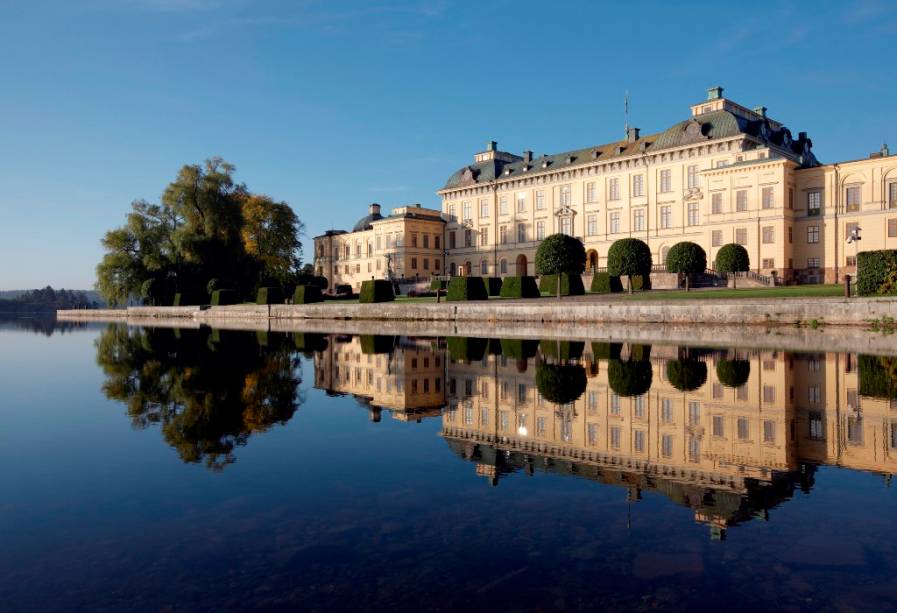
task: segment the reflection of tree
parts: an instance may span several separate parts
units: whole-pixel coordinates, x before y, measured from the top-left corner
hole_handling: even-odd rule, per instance
[[[739,388],[747,382],[750,376],[751,367],[750,362],[740,359],[727,360],[722,358],[716,365],[717,378],[722,385],[732,388]]]
[[[897,399],[897,357],[865,355],[861,354],[858,359],[858,365],[860,394],[865,396],[876,397],[890,400]]]
[[[629,359],[609,359],[608,364],[608,384],[615,393],[620,396],[640,396],[646,393],[650,389],[653,379],[653,371],[650,359],[651,345],[633,345],[629,346]],[[622,356],[622,352],[614,351],[615,355]]]
[[[671,360],[667,362],[666,372],[667,378],[673,387],[682,392],[688,392],[696,390],[700,388],[705,384],[707,376],[707,367],[705,363],[695,359]]]
[[[538,391],[545,400],[557,404],[567,404],[575,401],[584,393],[587,385],[585,369],[577,364],[552,364],[541,362],[537,364],[535,380]]]
[[[234,448],[246,444],[252,434],[265,431],[275,424],[285,424],[293,415],[300,402],[298,359],[283,335],[269,334],[263,346],[252,334],[210,332],[206,330],[132,329],[112,324],[97,340],[97,360],[107,377],[102,389],[107,397],[125,403],[134,426],[141,429],[159,423],[165,440],[176,449],[184,462],[204,462],[210,468],[218,470],[235,461]]]

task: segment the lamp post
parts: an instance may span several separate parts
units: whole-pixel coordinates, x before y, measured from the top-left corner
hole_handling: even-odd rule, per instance
[[[847,239],[847,244],[853,244],[855,248],[855,272],[858,273],[858,251],[859,243],[862,238],[860,234],[861,229],[857,224],[851,231]],[[846,285],[845,290],[846,296],[850,297],[850,274],[844,276]]]

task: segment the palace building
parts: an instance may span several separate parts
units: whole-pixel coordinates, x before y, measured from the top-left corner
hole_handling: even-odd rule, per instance
[[[370,205],[368,214],[357,221],[352,231],[330,230],[314,238],[314,273],[328,280],[330,291],[334,291],[337,285],[349,285],[356,293],[360,288],[362,281],[370,279],[428,279],[432,276],[444,274],[444,221],[440,211],[424,208],[417,204],[394,208],[388,216],[381,215],[381,206],[375,203]]]
[[[582,239],[587,251],[587,273],[606,266],[606,254],[613,241],[626,237],[640,238],[652,248],[655,266],[663,263],[667,250],[678,241],[693,241],[703,246],[711,263],[722,245],[735,242],[747,247],[753,271],[787,282],[813,283],[839,281],[845,273],[854,274],[857,250],[897,248],[897,159],[885,146],[865,159],[823,164],[816,158],[807,132],[794,133],[781,122],[769,116],[765,107],[747,108],[724,97],[722,87],[709,88],[707,99],[691,106],[688,118],[662,131],[643,136],[637,128],[628,128],[624,140],[536,158],[530,150],[519,155],[499,150],[493,141],[471,163],[452,174],[439,192],[445,221],[448,274],[495,276],[535,274],[534,255],[541,239],[559,231]],[[862,242],[846,241],[856,230]]]

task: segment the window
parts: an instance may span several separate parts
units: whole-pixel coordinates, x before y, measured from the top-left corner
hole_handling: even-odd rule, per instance
[[[887,237],[892,238],[897,237],[897,218],[887,219]]]
[[[508,200],[506,196],[502,196],[499,201],[499,211],[500,215],[508,215],[509,211],[508,210]]]
[[[434,264],[434,269],[435,271],[439,271],[440,269],[440,262],[437,258],[433,260]],[[378,271],[379,269],[379,261],[378,263]]]
[[[517,226],[517,242],[525,242],[527,237],[526,234],[526,225],[520,222]]]
[[[849,267],[855,267],[856,265],[856,261],[857,261],[855,256],[847,256],[846,259],[846,265]]]
[[[897,208],[897,182],[891,182],[888,186],[888,208]]]
[[[448,206],[448,215],[450,220],[455,220],[456,215],[456,211],[455,204],[453,203]]]
[[[620,216],[619,212],[614,212],[610,214],[609,233],[615,234],[620,232]]]
[[[763,244],[774,244],[775,240],[775,234],[773,226],[766,226],[762,228],[762,240]]]
[[[507,261],[506,259],[502,259],[501,261],[500,259],[500,273],[503,274],[507,274],[508,270]]]
[[[561,233],[568,236],[572,236],[572,221],[571,217],[565,217],[561,219]]]
[[[441,238],[438,236],[434,236],[434,248],[436,249],[440,249],[441,242]],[[452,233],[452,236],[454,236],[454,233]]]
[[[672,402],[669,398],[664,398],[661,402],[661,419],[663,423],[668,424],[673,423],[672,408]]]
[[[748,440],[750,432],[748,419],[744,417],[739,417],[737,420],[737,435],[739,440],[744,441]]]
[[[620,449],[621,434],[621,430],[619,426],[614,426],[610,428],[610,444],[613,449]]]
[[[543,240],[545,237],[545,222],[542,220],[536,222],[536,240]]]
[[[793,243],[793,227],[789,226],[788,227],[788,243],[791,244]]]
[[[692,202],[687,204],[687,226],[695,226],[699,224],[699,203],[695,202]]]
[[[593,236],[597,234],[597,215],[592,214],[587,217],[587,235]]]
[[[722,192],[717,192],[712,194],[711,198],[712,202],[712,214],[718,214],[722,213]]]
[[[853,222],[845,224],[845,239],[849,238],[855,231],[857,231],[859,226],[858,223]]]
[[[590,182],[586,184],[586,203],[592,203],[596,202],[595,193],[595,182]]]
[[[535,207],[538,211],[544,209],[544,191],[540,190],[535,193]]]
[[[724,421],[722,415],[714,415],[712,418],[712,435],[715,437],[724,437]]]
[[[412,257],[411,260],[411,269],[417,269],[417,267],[418,261],[416,257]]]
[[[775,422],[771,420],[763,420],[763,443],[775,443]]]
[[[713,230],[712,233],[712,246],[717,247],[722,245],[722,236],[723,232],[720,230]]]
[[[636,209],[633,214],[633,229],[636,231],[645,231],[645,209]]]
[[[794,208],[794,189],[789,187],[788,192],[788,208],[793,210]]]
[[[812,225],[807,227],[807,244],[814,244],[819,242],[819,225]]]
[[[747,210],[747,190],[738,190],[736,193],[736,212],[742,212]]]
[[[761,262],[761,267],[764,269],[771,269],[775,268],[775,262],[774,258],[764,258]]]
[[[738,228],[735,232],[735,243],[743,246],[747,245],[747,228]]]
[[[770,209],[774,207],[774,194],[773,187],[762,187],[761,197],[762,207],[764,209]]]
[[[672,225],[672,217],[671,206],[665,205],[660,208],[660,227],[663,229],[669,229]]]
[[[480,201],[480,214],[479,212],[480,217],[489,217],[489,207],[488,200],[482,198]]]
[[[429,249],[429,243],[430,235],[426,234],[425,234],[423,235],[422,236],[423,248]]]
[[[847,212],[855,212],[860,210],[861,196],[861,186],[848,186],[846,190],[845,207]]]
[[[471,219],[471,207],[470,202],[466,201],[462,203],[462,217],[465,221]]]
[[[672,457],[673,453],[673,439],[672,435],[664,434],[661,438],[661,452],[663,457],[668,458]]]
[[[608,200],[617,200],[620,198],[619,187],[619,178],[611,178],[609,181],[609,193]]]
[[[632,197],[639,197],[644,195],[644,175],[639,174],[633,176],[632,181]]]
[[[508,240],[507,230],[507,226],[503,225],[499,227],[499,240],[500,244],[507,244]]]
[[[489,227],[482,227],[479,232],[479,242],[480,246],[487,246],[489,243]]]
[[[660,192],[665,193],[672,191],[671,180],[671,172],[668,168],[660,171]]]
[[[689,165],[687,168],[687,186],[689,189],[698,188],[698,169],[697,165]]]
[[[821,399],[821,391],[819,385],[808,386],[808,402],[812,404],[818,404]]]
[[[570,185],[565,185],[560,187],[560,206],[568,206],[571,204],[570,191]]]
[[[727,160],[718,160],[714,163],[716,168],[721,168],[726,167],[730,164]]]
[[[526,193],[522,191],[516,193],[517,210],[520,214],[526,211]]]
[[[468,229],[464,231],[464,247],[468,247],[472,246],[472,230]]]
[[[807,216],[817,216],[821,214],[821,191],[808,191],[807,212]]]

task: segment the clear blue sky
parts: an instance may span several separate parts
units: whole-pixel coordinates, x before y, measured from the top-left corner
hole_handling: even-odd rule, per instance
[[[411,202],[437,207],[436,189],[491,138],[510,151],[556,152],[611,141],[622,137],[624,91],[630,91],[632,123],[650,133],[683,119],[710,85],[724,85],[728,97],[748,106],[762,105],[794,131],[808,131],[821,161],[864,157],[886,140],[897,149],[897,2],[766,3],[600,2],[457,1],[347,2],[229,0],[0,0],[0,118],[0,290],[51,285],[82,288],[92,286],[103,231],[122,223],[132,199],[156,200],[182,164],[219,154],[237,166],[237,177],[252,189],[289,202],[307,226],[308,238],[330,227],[349,227],[374,200],[388,207]]]

